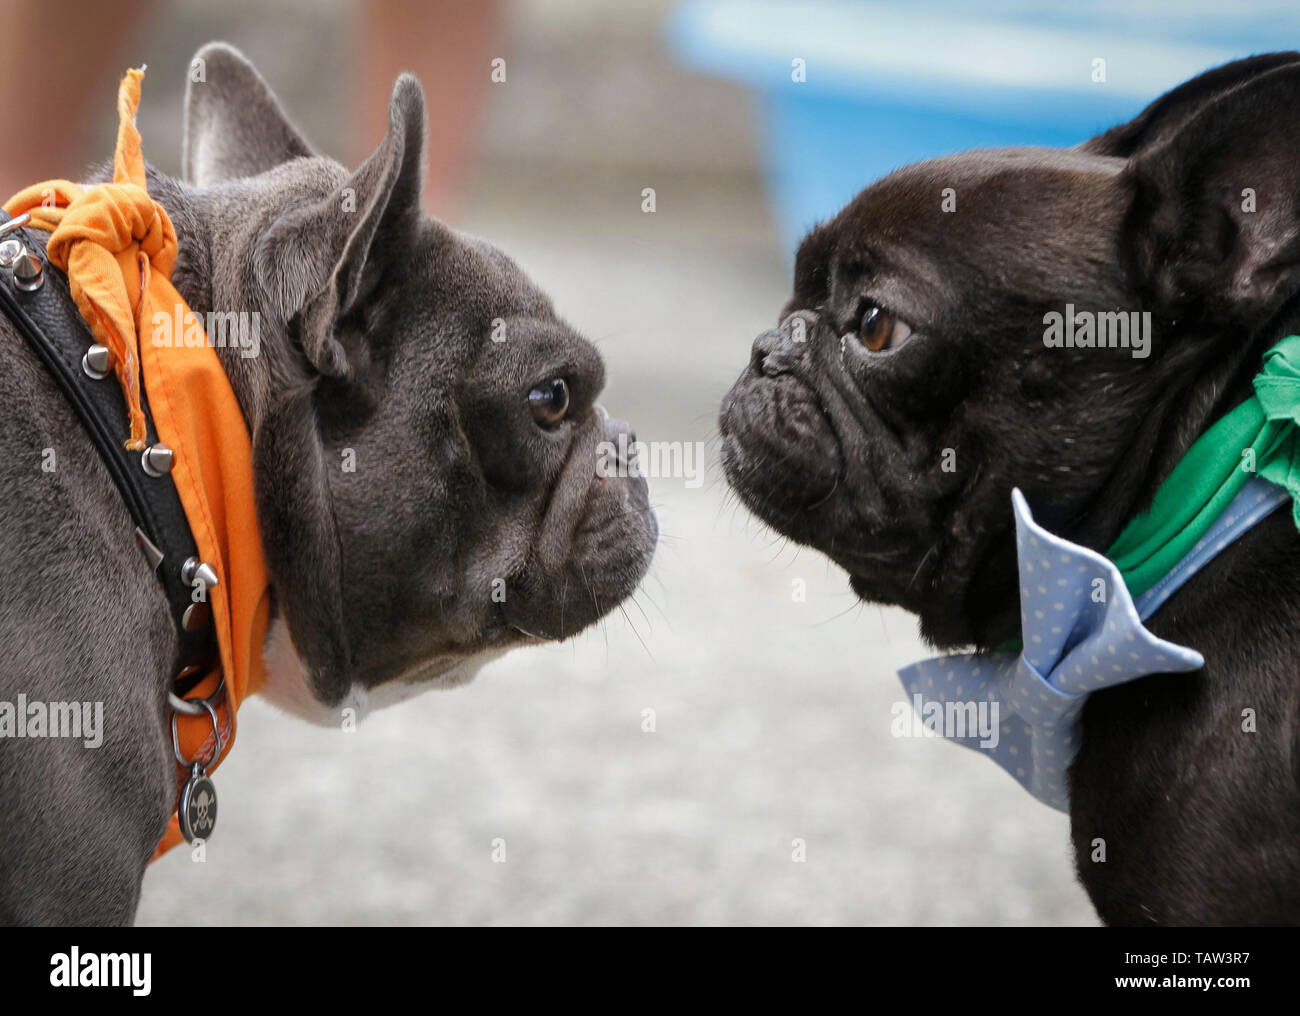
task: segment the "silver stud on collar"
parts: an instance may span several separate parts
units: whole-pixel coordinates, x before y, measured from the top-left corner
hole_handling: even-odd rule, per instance
[[[158,567],[164,559],[164,554],[145,534],[141,528],[137,527],[134,532],[137,542],[145,556],[151,570],[156,572]]]
[[[24,212],[3,223],[0,223],[0,236],[3,236],[27,225],[30,221],[30,213]]]
[[[141,462],[144,472],[148,475],[156,478],[161,477],[171,470],[174,460],[174,452],[170,447],[160,442],[145,449],[141,455]]]
[[[180,573],[182,581],[186,585],[192,586],[196,579],[202,583],[206,589],[219,585],[219,579],[214,569],[210,564],[201,561],[195,557],[190,557],[182,564]]]
[[[105,345],[95,344],[89,347],[82,359],[82,369],[87,376],[95,380],[100,380],[108,376],[112,369],[113,363],[113,356],[111,350]]]
[[[182,629],[191,632],[198,631],[206,627],[211,618],[211,608],[207,602],[190,603],[182,615]]]
[[[43,265],[42,259],[37,255],[24,251],[16,260],[12,267],[15,287],[24,292],[33,292],[40,289],[44,282]]]
[[[13,238],[9,238],[0,242],[0,268],[12,268],[19,258],[25,251],[21,242]]]

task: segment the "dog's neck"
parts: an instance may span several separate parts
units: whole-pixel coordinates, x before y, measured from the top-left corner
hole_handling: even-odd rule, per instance
[[[1119,525],[1149,507],[1156,491],[1199,437],[1218,420],[1250,396],[1265,352],[1285,336],[1300,333],[1300,302],[1292,301],[1270,324],[1256,334],[1226,337],[1206,346],[1206,353],[1198,358],[1188,358],[1187,380],[1171,379],[1170,395],[1160,403],[1148,425],[1149,436],[1139,435],[1129,460],[1112,476],[1112,487],[1125,487],[1131,492],[1127,498],[1103,490],[1099,503],[1126,505],[1122,518],[1115,518]],[[1144,438],[1150,442],[1149,452],[1140,449]],[[1119,535],[1115,528],[1109,538]]]
[[[215,351],[226,373],[251,435],[281,391],[310,382],[300,349],[289,339],[289,326],[269,298],[262,279],[257,278],[250,253],[272,213],[319,196],[285,184],[282,194],[260,177],[257,182],[237,181],[212,189],[193,189],[150,169],[148,185],[151,195],[168,211],[178,236],[178,257],[171,281],[192,311],[199,314],[231,312],[258,316],[259,344],[256,355],[248,356],[236,345],[217,346]]]
[[[322,159],[317,188],[304,187],[301,176],[277,178],[274,173],[209,189],[193,189],[151,170],[148,183],[150,194],[166,209],[178,236],[178,255],[171,282],[194,313],[246,313],[260,316],[260,344],[256,356],[246,356],[236,344],[214,347],[254,441],[260,424],[282,394],[313,381],[302,352],[290,334],[290,327],[268,291],[269,280],[258,277],[254,253],[265,225],[297,204],[316,201],[338,183]],[[327,705],[319,700],[277,603],[264,649],[266,681],[260,692],[262,698],[283,711],[318,725],[336,729],[345,712],[359,720],[371,711],[398,702],[428,687],[427,682],[399,677],[374,692],[354,682],[341,702]],[[437,676],[438,686],[450,687],[470,679],[488,657],[482,656],[456,664]]]
[[[1131,520],[1149,508],[1157,491],[1199,437],[1218,420],[1250,396],[1265,352],[1284,337],[1300,333],[1300,297],[1295,297],[1258,333],[1223,337],[1218,341],[1202,342],[1202,350],[1189,349],[1179,369],[1171,373],[1161,399],[1136,420],[1129,449],[1093,497],[1076,516],[1065,518],[1057,530],[1072,541],[1104,554]],[[1021,629],[1021,608],[1014,577],[1014,542],[1009,528],[999,549],[1000,560],[991,553],[973,581],[967,599],[966,615],[971,642],[990,650],[1017,636]],[[1242,544],[1251,544],[1264,537],[1254,532],[1241,537]],[[1177,340],[1192,343],[1196,337],[1179,335]],[[1198,576],[1189,582],[1189,587],[1198,587],[1202,581]],[[960,645],[955,639],[943,644]]]
[[[260,317],[257,356],[245,356],[238,346],[217,346],[215,351],[229,380],[250,435],[254,435],[261,420],[285,386],[307,381],[300,357],[287,333],[287,324],[272,310],[247,255],[266,216],[261,213],[265,194],[235,186],[209,191],[192,189],[150,169],[148,184],[151,195],[166,209],[178,236],[178,254],[171,280],[189,308],[200,316],[215,312],[257,313]],[[319,724],[336,725],[339,713],[316,702],[282,617],[276,617],[269,631],[266,649],[267,681],[262,694],[282,709]],[[348,701],[359,717],[367,711],[364,692],[359,701]]]

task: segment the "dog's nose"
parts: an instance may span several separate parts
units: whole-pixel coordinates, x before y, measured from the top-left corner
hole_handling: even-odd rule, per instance
[[[793,342],[788,334],[780,330],[772,329],[760,334],[753,342],[751,364],[754,371],[769,377],[775,377],[792,372]]]
[[[632,447],[636,442],[636,433],[629,423],[623,420],[614,418],[607,418],[605,425],[606,434],[608,439],[617,444],[620,436],[624,437],[627,445]]]
[[[629,459],[635,455],[636,435],[634,430],[628,422],[617,418],[611,417],[601,405],[597,404],[595,408],[603,422],[606,439],[617,451],[620,460]]]

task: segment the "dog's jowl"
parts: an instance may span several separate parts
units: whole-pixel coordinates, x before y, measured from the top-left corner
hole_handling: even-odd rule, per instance
[[[858,596],[914,611],[929,643],[959,654],[903,672],[920,705],[937,674],[956,696],[1000,704],[1000,738],[982,748],[1039,799],[1069,810],[1078,872],[1103,920],[1115,923],[1300,923],[1300,514],[1295,510],[1300,384],[1300,54],[1272,54],[1226,65],[1183,84],[1135,118],[1072,149],[988,149],[907,166],[877,182],[806,237],[797,254],[793,294],[722,405],[723,460],[730,483],[749,507],[777,530],[824,552],[845,569]]]
[[[421,214],[425,108],[421,86],[408,74],[394,85],[384,140],[355,173],[311,150],[250,64],[228,46],[203,48],[187,90],[183,181],[131,169],[140,72],[123,81],[118,158],[109,189],[60,184],[47,204],[39,192],[5,229],[15,246],[3,275],[5,368],[0,374],[0,649],[0,923],[130,922],[145,871],[186,787],[184,834],[203,837],[217,824],[216,789],[205,770],[230,744],[235,687],[328,726],[423,690],[466,682],[484,661],[511,648],[571,637],[631,594],[648,567],[658,536],[645,482],[635,471],[602,476],[599,449],[632,433],[596,403],[604,382],[602,360],[505,253]],[[221,649],[221,687],[196,702],[194,680],[217,681],[208,664],[181,665],[206,632]],[[84,270],[87,260],[128,280],[125,314],[113,318],[109,288]],[[186,392],[167,386],[207,355],[220,369]],[[103,250],[118,219],[139,224],[121,237],[125,258]],[[76,355],[43,355],[68,338],[73,325],[86,331]],[[186,509],[180,527],[165,524],[164,488]],[[216,532],[238,547],[222,561],[205,555]],[[254,583],[242,629],[239,590],[265,574],[263,598]],[[67,287],[97,313],[79,323]],[[174,721],[208,739],[173,736]],[[238,475],[239,448],[246,449],[249,476]],[[258,632],[257,645],[239,645],[239,632]],[[229,532],[232,519],[248,517],[244,532]],[[219,415],[222,390],[234,412]]]

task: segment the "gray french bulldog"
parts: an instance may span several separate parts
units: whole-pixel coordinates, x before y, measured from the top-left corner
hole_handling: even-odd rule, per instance
[[[174,283],[193,310],[259,313],[260,350],[218,349],[253,441],[257,508],[275,602],[267,648],[269,700],[308,719],[337,725],[341,707],[369,708],[468,680],[484,661],[513,647],[572,636],[631,594],[648,567],[658,535],[644,479],[598,469],[599,450],[631,431],[595,404],[605,376],[596,349],[556,316],[549,299],[499,249],[429,219],[420,211],[425,105],[419,82],[405,74],[394,84],[384,140],[354,174],[310,149],[252,66],[228,45],[210,44],[196,55],[205,72],[187,88],[183,184],[150,170],[150,193],[168,209],[181,242]],[[176,787],[166,700],[178,644],[163,593],[135,542],[128,512],[71,407],[31,350],[5,318],[6,369],[0,373],[0,477],[0,700],[103,701],[102,743],[0,738],[0,923],[123,923],[134,918],[143,872],[174,808]],[[56,449],[57,470],[41,471],[42,449]],[[340,469],[344,448],[354,454],[355,470]],[[505,580],[504,602],[493,596],[493,580]]]
[[[748,365],[721,405],[722,457],[729,482],[753,511],[782,533],[824,552],[848,572],[852,589],[863,599],[900,605],[919,615],[922,635],[936,647],[993,649],[1021,633],[1011,490],[1018,486],[1046,529],[1103,554],[1205,428],[1248,397],[1264,351],[1300,327],[1300,54],[1281,52],[1239,61],[1205,73],[1156,100],[1136,118],[1069,150],[1022,148],[964,153],[905,167],[869,187],[803,241],[796,259],[793,293],[775,328],[757,337]],[[1077,872],[1103,920],[1119,924],[1300,924],[1300,540],[1288,506],[1245,534],[1177,592],[1147,623],[1157,636],[1202,652],[1207,665],[1193,674],[1155,674],[1089,695],[1082,716],[1083,744],[1070,769],[1070,808]],[[1150,314],[1151,335],[1130,348],[1064,348],[1046,341],[1044,322],[1065,305]],[[1258,726],[1243,732],[1246,708]]]

